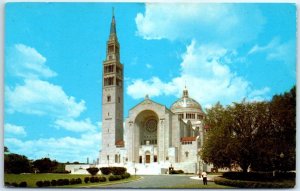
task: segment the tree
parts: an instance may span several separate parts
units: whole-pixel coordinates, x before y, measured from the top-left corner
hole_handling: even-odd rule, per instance
[[[55,161],[52,161],[48,158],[43,158],[41,159],[35,160],[33,163],[34,167],[38,169],[40,173],[49,173],[53,172],[54,168],[58,165],[58,162],[54,160]]]
[[[226,126],[227,114],[225,110],[221,104],[218,103],[210,109],[207,110],[207,115],[205,116],[204,123],[209,126],[209,130],[206,138],[204,142],[203,148],[200,154],[202,159],[207,163],[212,163],[215,167],[219,168],[228,167],[230,168],[231,159],[231,155],[230,151],[228,147],[230,139],[230,134],[229,130]]]
[[[208,125],[210,128],[201,153],[202,157],[205,162],[213,163],[217,167],[230,167],[231,162],[237,163],[245,173],[250,165],[253,170],[265,171],[278,170],[295,170],[296,144],[296,89],[294,86],[289,93],[287,92],[282,95],[275,95],[270,102],[248,102],[244,101],[240,103],[235,103],[224,108],[219,103],[207,111],[207,115],[204,120],[205,125]]]
[[[9,152],[9,151],[8,147],[4,146],[4,152]]]
[[[8,154],[4,156],[4,169],[5,173],[12,173],[16,174],[25,173],[31,172],[31,167],[30,162],[27,158],[26,156],[15,154]]]

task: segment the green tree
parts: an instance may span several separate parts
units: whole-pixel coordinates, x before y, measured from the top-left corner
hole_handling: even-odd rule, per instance
[[[4,152],[9,152],[9,151],[8,147],[4,146]]]
[[[28,160],[26,156],[15,154],[6,154],[4,157],[4,169],[5,173],[12,173],[16,174],[25,173],[31,172],[31,168],[30,161]]]
[[[34,167],[38,169],[40,173],[49,173],[53,172],[53,171],[58,164],[58,162],[54,160],[55,161],[52,161],[48,158],[43,158],[41,159],[35,160],[33,163]]]
[[[210,163],[214,164],[214,166],[219,168],[228,167],[230,168],[231,158],[231,151],[228,146],[230,142],[230,132],[227,126],[227,113],[225,109],[220,103],[218,103],[211,108],[207,110],[207,115],[205,116],[204,123],[205,125],[209,126],[209,130],[205,139],[204,142],[203,148],[201,152],[201,157],[206,163]]]

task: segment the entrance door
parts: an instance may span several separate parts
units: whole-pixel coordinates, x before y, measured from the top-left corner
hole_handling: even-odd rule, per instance
[[[150,155],[146,155],[146,160],[145,161],[146,163],[150,163]]]

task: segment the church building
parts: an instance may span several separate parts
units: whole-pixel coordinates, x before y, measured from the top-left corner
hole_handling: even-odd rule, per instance
[[[120,60],[120,45],[118,41],[116,26],[116,21],[113,14],[110,28],[110,32],[106,47],[106,57],[103,62],[102,83],[102,144],[99,156],[99,162],[98,167],[107,166],[125,166],[130,173],[143,174],[165,174],[170,166],[177,170],[182,170],[186,173],[197,173],[208,168],[203,162],[198,154],[202,146],[205,133],[205,128],[202,124],[204,113],[200,104],[189,96],[187,87],[183,89],[182,97],[175,101],[169,108],[162,104],[154,102],[146,94],[145,99],[129,110],[129,114],[123,126],[124,90],[124,77],[123,66]]]

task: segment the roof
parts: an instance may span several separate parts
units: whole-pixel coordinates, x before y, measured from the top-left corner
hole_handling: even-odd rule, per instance
[[[195,141],[196,139],[196,137],[182,137],[180,141],[182,142],[189,141]]]
[[[188,108],[197,109],[202,112],[203,112],[202,109],[201,105],[195,100],[189,97],[188,92],[187,88],[186,90],[185,88],[183,91],[183,94],[181,98],[180,98],[172,104],[171,109],[172,111],[183,108]]]

